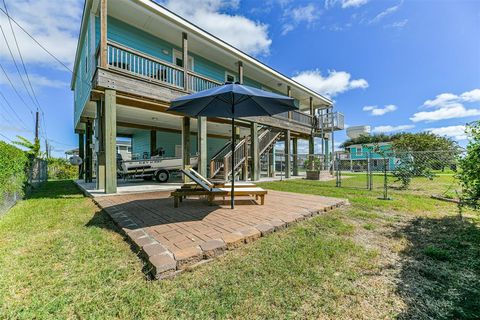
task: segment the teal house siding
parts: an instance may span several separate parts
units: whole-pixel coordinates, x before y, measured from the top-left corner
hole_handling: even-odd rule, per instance
[[[177,133],[157,131],[156,140],[156,147],[158,148],[162,147],[165,151],[165,157],[175,157],[175,149],[176,145],[181,145],[181,134]],[[150,131],[146,130],[137,130],[132,136],[132,151],[133,155],[142,158],[145,151],[150,157]],[[214,154],[220,150],[228,141],[228,139],[217,138],[209,137],[207,140],[207,158],[209,162]],[[196,133],[191,135],[190,151],[193,156],[197,153],[197,137]]]
[[[74,125],[76,125],[79,121],[84,108],[90,97],[91,87],[91,82],[94,71],[95,65],[92,59],[95,59],[89,53],[95,51],[90,41],[93,35],[90,28],[88,28],[82,40],[79,44],[80,48],[81,48],[79,62],[75,77],[74,104]],[[88,19],[86,24],[89,25],[93,22]]]

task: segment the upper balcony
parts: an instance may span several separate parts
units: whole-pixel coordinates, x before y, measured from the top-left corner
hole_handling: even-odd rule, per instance
[[[316,131],[321,133],[324,132],[326,133],[339,130],[343,130],[345,126],[344,123],[344,114],[340,112],[330,112],[317,115],[315,121],[316,122],[315,127]]]
[[[172,92],[176,92],[178,96],[208,89],[221,85],[222,83],[204,76],[192,71],[188,70],[185,78],[185,69],[123,45],[112,41],[107,41],[107,69],[130,78],[141,80],[151,85],[157,85],[171,89]],[[315,124],[314,117],[306,113],[299,111],[294,111],[276,115],[270,119],[267,117],[255,117],[258,122],[268,125],[276,125],[280,127],[288,127],[303,133],[310,133]],[[123,90],[132,90],[131,94],[138,90],[138,86],[126,85]],[[104,76],[114,79],[111,74]],[[102,82],[97,76],[97,84]],[[118,84],[120,81],[112,80]],[[97,62],[99,53],[97,50]],[[109,81],[107,78],[103,83]]]

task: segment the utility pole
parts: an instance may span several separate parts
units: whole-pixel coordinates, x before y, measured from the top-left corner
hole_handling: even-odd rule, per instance
[[[36,113],[35,128],[35,138],[36,142],[38,140],[39,124],[39,112],[37,109]]]
[[[48,141],[49,140],[45,139],[46,153],[46,158],[48,159],[50,155],[50,153]]]

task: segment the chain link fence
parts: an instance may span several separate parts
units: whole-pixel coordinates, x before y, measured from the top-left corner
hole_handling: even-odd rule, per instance
[[[325,155],[319,154],[287,154],[278,151],[264,154],[260,159],[261,178],[269,177],[281,180],[288,178],[295,178],[324,181],[329,181],[328,186],[375,191],[382,197],[387,198],[389,189],[399,190],[412,187],[419,189],[417,184],[423,181],[435,179],[438,181],[438,190],[444,190],[440,193],[455,192],[452,181],[457,165],[457,161],[464,151],[460,149],[436,151],[401,152],[392,150],[351,152],[339,151]]]

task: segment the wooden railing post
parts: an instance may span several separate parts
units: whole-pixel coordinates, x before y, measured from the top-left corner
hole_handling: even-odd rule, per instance
[[[189,91],[188,80],[188,44],[187,33],[183,32],[182,35],[182,49],[183,69],[183,84],[185,91]]]
[[[291,97],[291,87],[289,86],[287,86],[287,96],[290,97]],[[292,117],[292,111],[289,111],[288,113],[288,117],[291,121]]]
[[[108,67],[107,58],[107,0],[101,0],[100,5],[100,65],[103,69]]]

